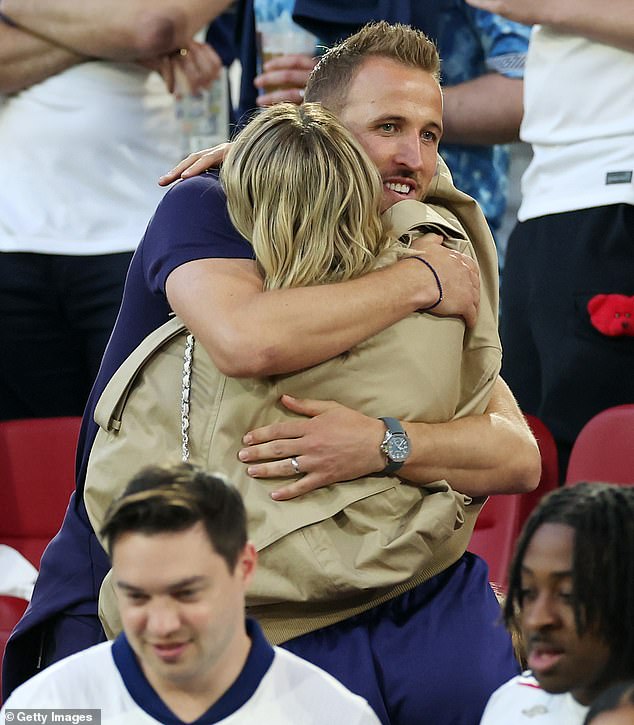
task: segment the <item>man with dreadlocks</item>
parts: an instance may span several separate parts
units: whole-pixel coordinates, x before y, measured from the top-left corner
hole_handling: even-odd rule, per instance
[[[545,497],[528,520],[519,540],[511,567],[509,589],[504,611],[506,625],[521,630],[527,650],[529,671],[509,681],[492,694],[480,725],[511,725],[525,723],[581,725],[591,702],[609,686],[634,676],[634,488],[600,483],[582,483],[560,489]]]

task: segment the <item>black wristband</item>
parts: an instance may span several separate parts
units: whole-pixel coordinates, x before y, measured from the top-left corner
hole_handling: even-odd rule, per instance
[[[430,311],[439,305],[443,299],[443,288],[439,277],[436,271],[430,263],[424,258],[419,256],[411,255],[401,259],[415,259],[421,262],[428,267],[428,268],[432,273],[436,282],[438,290],[438,298],[435,303],[425,308],[421,308],[418,312]]]
[[[2,22],[6,25],[16,28],[18,27],[16,23],[10,18],[1,11],[0,12],[0,22]]]

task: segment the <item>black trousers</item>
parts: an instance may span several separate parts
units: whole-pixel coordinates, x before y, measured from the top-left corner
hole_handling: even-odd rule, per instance
[[[86,256],[57,255],[0,252],[0,419],[78,415],[82,413],[119,309],[126,275],[132,253]]]
[[[634,402],[634,337],[606,337],[591,325],[587,304],[594,295],[604,293],[634,295],[634,205],[620,204],[540,217],[517,224],[509,240],[502,289],[501,335],[504,352],[502,374],[516,396],[522,409],[541,418],[551,430],[558,444],[563,475],[572,443],[583,426],[593,415],[608,407]]]

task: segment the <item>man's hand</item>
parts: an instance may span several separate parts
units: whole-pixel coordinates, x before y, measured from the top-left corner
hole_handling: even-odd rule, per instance
[[[444,479],[457,491],[473,497],[528,492],[538,486],[541,470],[539,448],[512,394],[502,379],[498,378],[493,388],[490,403],[482,415],[471,415],[439,423],[403,422],[412,446],[411,455],[398,475],[409,484],[422,486],[429,482]],[[284,395],[281,402],[289,409],[307,418],[262,427],[246,434],[243,439],[245,446],[238,454],[240,460],[248,464],[247,472],[254,478],[288,477],[297,475],[291,460],[295,459],[303,476],[271,494],[277,500],[287,500],[321,487],[373,474],[384,469],[386,462],[379,448],[385,432],[384,423],[331,401],[301,400]]]
[[[480,287],[479,270],[476,261],[466,255],[442,246],[442,237],[436,234],[428,233],[414,241],[411,248],[419,250],[418,256],[423,257],[434,268],[442,286],[443,298],[440,304],[433,308],[433,314],[440,316],[462,316],[468,327],[473,327],[476,323],[480,297]],[[408,261],[406,257],[400,264],[421,264],[414,260]]]
[[[259,95],[256,102],[260,106],[270,106],[282,102],[289,102],[299,105],[303,102],[304,90],[311,72],[319,59],[307,55],[299,54],[289,54],[276,57],[266,62],[263,67],[263,72],[254,79],[254,85],[259,89],[264,89],[266,93]]]
[[[333,483],[350,480],[382,470],[386,464],[379,447],[384,435],[385,427],[382,421],[364,415],[333,401],[322,401],[294,398],[284,394],[280,400],[286,408],[307,418],[265,426],[249,432],[243,438],[244,448],[239,451],[238,458],[248,464],[247,473],[254,478],[290,477],[297,475],[290,458],[295,459],[303,475],[296,481],[275,491],[270,495],[276,500],[287,500]]]
[[[159,178],[158,183],[161,186],[167,186],[173,182],[180,179],[184,179],[198,175],[211,168],[220,166],[231,146],[231,142],[225,142],[211,148],[191,153],[171,170]]]
[[[182,94],[187,93],[197,93],[209,87],[218,77],[222,68],[222,61],[216,52],[210,45],[192,40],[187,46],[174,53],[156,58],[139,61],[140,65],[150,68],[160,73],[170,93]]]

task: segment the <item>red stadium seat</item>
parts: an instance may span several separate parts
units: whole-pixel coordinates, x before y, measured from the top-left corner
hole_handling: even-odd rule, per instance
[[[507,573],[515,541],[519,532],[520,495],[493,495],[488,498],[478,518],[468,549],[486,561],[489,567],[489,579],[498,588],[504,591],[507,585]]]
[[[52,418],[0,421],[0,542],[11,546],[20,552],[37,568],[44,548],[58,530],[63,518],[74,483],[75,452],[81,419],[77,417]]]
[[[26,608],[27,604],[26,600],[10,596],[0,595],[0,680],[2,672],[2,658],[6,643],[13,628],[20,619]],[[3,703],[0,697],[0,705]]]
[[[566,475],[566,485],[573,484],[582,481],[596,481],[630,485],[634,485],[634,403],[609,408],[597,414],[583,427],[573,445]]]
[[[0,543],[14,547],[38,569],[41,556],[50,539],[57,533],[63,519],[70,495],[74,488],[75,453],[81,417],[60,417],[54,418],[0,421]],[[8,636],[26,608],[27,601],[9,596],[0,596],[0,662]]]
[[[550,491],[558,487],[560,474],[557,447],[553,435],[544,423],[538,418],[528,414],[524,415],[537,441],[540,452],[542,467],[540,481],[537,488],[531,492],[520,496],[519,530],[521,530],[526,520],[541,498]]]
[[[490,496],[478,518],[468,549],[480,556],[489,564],[490,580],[500,589],[505,591],[508,581],[508,570],[515,543],[527,517],[542,496],[557,487],[559,475],[557,449],[552,435],[543,422],[533,416],[526,415],[527,421],[537,440],[542,461],[542,474],[537,488],[529,494],[499,495]]]

